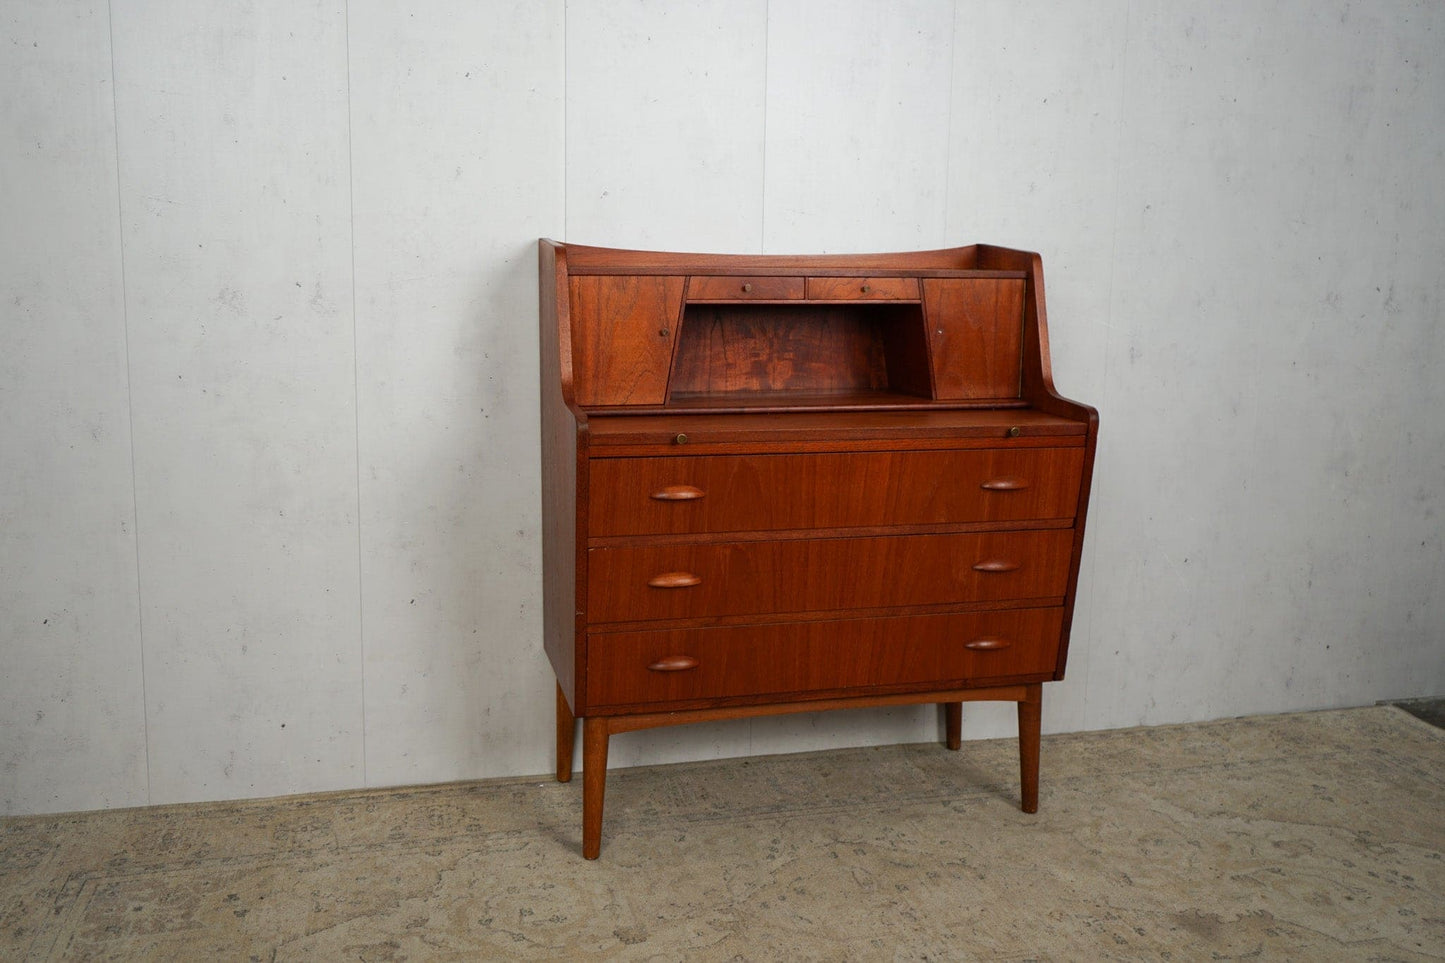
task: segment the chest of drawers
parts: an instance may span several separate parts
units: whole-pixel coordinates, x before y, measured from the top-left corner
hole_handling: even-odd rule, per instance
[[[583,720],[583,856],[599,855],[608,742],[616,732],[742,716],[888,704],[935,703],[943,707],[948,748],[959,748],[962,702],[983,699],[1018,703],[1023,810],[1036,811],[1041,684],[1063,678],[1097,428],[1095,410],[1057,396],[1049,372],[1041,267],[1038,255],[981,245],[928,253],[813,257],[682,255],[563,245],[540,243],[545,649],[557,676],[557,776],[570,780],[576,721]]]

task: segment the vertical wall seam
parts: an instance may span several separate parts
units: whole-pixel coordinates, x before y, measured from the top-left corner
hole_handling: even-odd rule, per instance
[[[949,85],[946,98],[947,118],[946,145],[942,207],[942,236],[936,246],[946,247],[956,242],[949,237],[950,198],[951,176],[953,167],[954,95],[956,88],[957,45],[959,25],[958,16],[958,2],[954,0],[950,34],[950,52]]]
[[[563,124],[562,139],[563,169],[562,197],[563,209],[562,226],[564,243],[571,239],[568,202],[569,170],[568,140],[569,128],[569,103],[568,84],[569,66],[567,29],[568,25],[568,2],[562,0],[562,50],[563,58],[562,71],[563,93]]]
[[[954,95],[956,88],[957,47],[959,23],[958,1],[953,1],[953,13],[950,24],[950,58],[948,91],[946,96],[947,122],[942,210],[942,239],[934,246],[947,247],[957,243],[970,243],[969,239],[950,239],[950,192],[953,164]],[[935,726],[941,738],[946,738],[946,726],[942,711],[935,711]]]
[[[117,211],[117,228],[119,244],[119,267],[121,279],[121,314],[126,376],[126,397],[132,489],[132,515],[131,522],[136,572],[136,626],[139,651],[143,732],[142,744],[145,769],[145,798],[148,805],[153,802],[150,750],[149,705],[147,691],[146,650],[144,625],[137,479],[135,446],[135,422],[133,396],[133,373],[130,350],[125,225],[123,206],[115,54],[113,2],[108,0],[107,9],[110,62]]]
[[[352,62],[350,48],[349,0],[344,0],[343,6],[348,162],[348,223],[349,231],[353,364],[353,399],[355,454],[358,614],[358,632],[360,695],[361,779],[363,786],[370,786],[367,771],[367,744],[366,647],[364,609],[364,544],[362,534],[362,509],[361,430],[360,426],[358,306],[357,294],[354,159],[354,109],[351,84]]]
[[[1115,283],[1118,269],[1117,241],[1119,212],[1121,203],[1120,190],[1122,163],[1122,149],[1127,120],[1126,108],[1128,97],[1128,55],[1131,36],[1132,4],[1132,0],[1126,4],[1123,41],[1119,67],[1118,112],[1115,153],[1113,160],[1114,179],[1113,188],[1113,205],[1110,227],[1110,250],[1106,308],[1107,316],[1104,323],[1103,396],[1101,406],[1107,410],[1111,383],[1109,376],[1110,360],[1115,327],[1113,319]],[[1080,720],[1084,729],[1098,728],[1090,718],[1091,660],[1084,662],[1083,696]],[[1091,579],[1089,598],[1087,636],[1091,641],[1094,636],[1098,579]],[[1089,545],[1089,563],[1091,570],[1097,571],[1098,540],[1097,533]],[[1091,494],[1091,498],[1098,499],[1097,487]]]
[[[767,167],[767,133],[768,103],[770,98],[769,65],[769,50],[771,19],[770,4],[769,0],[764,0],[764,67],[763,76],[764,94],[762,114],[762,144],[760,198],[760,235],[759,254],[766,253],[766,223],[767,201],[766,185]],[[749,732],[752,726],[749,721]]]
[[[766,253],[766,222],[767,200],[766,185],[767,163],[767,110],[770,97],[769,72],[769,48],[771,25],[770,0],[764,0],[764,52],[762,130],[762,145],[760,191],[760,233],[759,254]],[[754,752],[754,736],[757,720],[749,717],[745,720],[746,744],[746,755],[751,756]]]

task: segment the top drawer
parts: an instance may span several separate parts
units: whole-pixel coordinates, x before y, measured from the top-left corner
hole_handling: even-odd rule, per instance
[[[803,299],[805,286],[803,277],[747,276],[694,276],[689,280],[688,300],[784,300]]]
[[[594,459],[590,464],[589,529],[592,535],[668,534],[934,524],[1074,518],[1085,450],[1064,448],[880,451],[766,455],[721,455]]]

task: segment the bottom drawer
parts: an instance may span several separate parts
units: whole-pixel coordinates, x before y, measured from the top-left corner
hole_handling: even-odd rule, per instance
[[[585,692],[588,706],[627,706],[879,686],[967,684],[972,681],[1050,674],[1055,670],[1063,609],[1049,608],[634,632],[596,633],[589,635]]]

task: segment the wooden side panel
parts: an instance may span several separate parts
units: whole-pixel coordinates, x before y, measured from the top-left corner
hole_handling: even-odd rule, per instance
[[[1039,677],[1053,671],[1063,609],[1056,607],[972,613],[598,634],[592,638],[593,662],[588,677],[588,701],[595,706],[658,704],[755,696],[777,698],[784,694],[909,685],[945,686],[1003,682],[1018,677]]]
[[[897,322],[883,326],[883,344],[889,388],[894,392],[915,396],[921,399],[930,399],[934,397],[927,336],[927,325],[917,308],[899,309]],[[916,286],[917,279],[906,279]]]
[[[576,610],[578,563],[578,500],[579,424],[566,398],[571,386],[571,364],[567,344],[567,316],[565,251],[544,240],[539,245],[541,449],[544,648],[555,671],[560,690],[574,710],[578,710],[576,683],[578,659]]]
[[[974,534],[918,535],[672,544],[590,549],[589,554],[589,612],[592,623],[799,612],[819,612],[973,602],[1063,598],[1074,534],[1072,529]]]
[[[570,279],[572,337],[574,348],[576,402],[580,405],[658,405],[663,403],[686,279],[673,276],[589,276]]]
[[[1019,398],[1023,310],[1025,280],[987,278],[983,279],[923,279],[925,313],[928,322],[936,398],[942,400]]]

